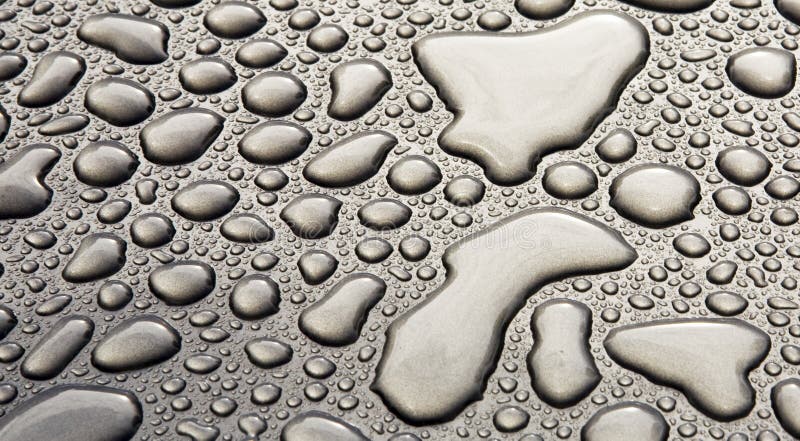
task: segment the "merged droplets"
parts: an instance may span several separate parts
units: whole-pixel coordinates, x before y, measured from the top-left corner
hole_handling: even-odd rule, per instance
[[[366,273],[356,273],[348,276],[335,285],[325,296],[303,311],[299,319],[299,326],[302,332],[318,343],[330,346],[343,346],[356,342],[370,310],[383,296],[387,287],[385,282],[376,276]]]
[[[752,409],[755,403],[755,394],[747,378],[747,373],[758,365],[765,357],[770,345],[770,338],[762,331],[738,319],[683,319],[653,322],[614,329],[609,334],[604,343],[606,350],[613,359],[624,366],[644,375],[655,382],[680,389],[698,410],[719,420],[728,421],[743,417]]]
[[[22,149],[9,159],[0,164],[0,219],[15,219],[31,217],[41,212],[49,206],[52,196],[52,189],[44,183],[44,178],[61,156],[60,150],[48,144],[33,144]]]
[[[391,324],[387,332],[387,340],[372,388],[398,416],[416,425],[451,420],[469,403],[480,398],[488,376],[494,369],[505,328],[515,313],[524,303],[525,299],[547,282],[567,275],[604,272],[626,267],[636,259],[636,254],[618,233],[599,223],[566,210],[556,209],[529,209],[507,218],[448,247],[442,259],[448,271],[445,283],[414,308]]]
[[[628,78],[641,69],[649,54],[649,38],[644,28],[628,16],[609,12],[595,12],[581,14],[545,30],[524,34],[495,35],[467,34],[432,35],[420,40],[414,45],[414,56],[424,76],[438,89],[440,97],[457,116],[440,135],[439,142],[447,152],[473,160],[483,167],[488,179],[497,184],[514,185],[529,180],[533,175],[532,168],[542,156],[555,150],[577,147],[590,136],[595,127],[612,108]],[[570,102],[569,106],[550,106],[554,102]]]
[[[527,360],[533,389],[542,400],[554,406],[563,408],[575,404],[586,396],[599,382],[601,377],[594,363],[589,346],[589,339],[591,332],[591,310],[579,302],[563,299],[556,299],[544,303],[536,308],[531,320],[531,326],[534,338],[534,344]]]

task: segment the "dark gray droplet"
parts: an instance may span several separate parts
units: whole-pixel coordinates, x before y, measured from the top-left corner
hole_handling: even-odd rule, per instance
[[[19,54],[11,52],[5,52],[0,55],[0,82],[4,82],[14,78],[24,71],[28,63],[27,59],[23,56]]]
[[[298,237],[309,239],[317,239],[325,237],[332,233],[339,221],[338,215],[342,202],[332,197],[321,194],[305,194],[294,199],[281,210],[280,217]]]
[[[35,68],[32,77],[18,95],[18,102],[21,106],[30,107],[42,107],[51,105],[61,100],[75,87],[82,77],[86,69],[86,65],[83,57],[68,51],[55,51],[47,54],[40,59]]]
[[[328,109],[328,113],[331,117],[344,121],[350,121],[361,117],[380,101],[383,96],[392,86],[392,80],[391,75],[387,69],[377,61],[369,59],[361,59],[340,64],[331,71],[330,78],[332,96]]]
[[[320,250],[310,250],[302,255],[298,260],[297,265],[303,279],[307,283],[311,285],[316,285],[323,282],[333,275],[339,263],[335,257],[326,251]]]
[[[377,173],[382,166],[389,152],[397,145],[398,141],[394,135],[383,131],[367,131],[345,138],[317,155],[303,168],[303,176],[309,181],[319,186],[336,188],[356,185],[366,181]]]
[[[366,437],[357,428],[340,419],[319,411],[311,411],[299,415],[288,422],[281,431],[280,441],[309,441],[314,440],[337,441],[371,441]]]
[[[133,299],[133,292],[131,287],[125,283],[117,280],[109,280],[102,285],[98,291],[97,300],[98,305],[102,308],[109,311],[115,311],[121,309]]]
[[[129,80],[117,78],[107,78],[91,84],[85,93],[84,104],[87,110],[107,122],[116,126],[126,127],[140,123],[149,117],[155,109],[155,97],[148,89],[136,82]]]
[[[222,130],[224,118],[210,110],[199,108],[189,108],[175,111],[166,114],[147,124],[140,133],[140,142],[145,158],[152,162],[162,165],[178,165],[188,163],[199,158],[214,141]]]
[[[90,120],[87,116],[78,114],[70,114],[54,119],[40,126],[38,132],[45,136],[58,136],[76,132],[84,129],[89,124]]]
[[[617,232],[596,221],[563,209],[526,209],[448,247],[442,258],[447,271],[446,282],[422,302],[390,325],[384,350],[372,388],[399,417],[416,425],[451,420],[471,402],[480,398],[489,375],[496,365],[506,327],[528,297],[546,283],[569,276],[607,272],[625,268],[638,256]]]
[[[245,346],[245,352],[251,363],[258,367],[265,369],[269,369],[281,366],[287,363],[292,359],[293,351],[289,345],[280,341],[269,338],[257,338],[249,341]]]
[[[302,82],[292,75],[284,72],[268,72],[259,75],[248,81],[242,89],[242,101],[245,108],[249,111],[258,115],[269,117],[278,117],[287,115],[295,110],[305,101],[307,94],[306,86]]]
[[[60,385],[41,392],[15,408],[0,420],[0,440],[45,440],[76,441],[127,441],[133,438],[142,421],[142,408],[137,398],[131,393],[118,389],[106,387],[74,385]],[[81,403],[78,408],[75,403]]]
[[[312,139],[311,133],[305,128],[294,123],[282,121],[268,121],[251,128],[238,143],[239,153],[249,162],[262,165],[279,165],[297,158],[307,149]]]
[[[132,242],[140,247],[149,248],[154,248],[162,246],[170,242],[175,234],[175,229],[170,219],[162,214],[156,213],[145,213],[136,218],[131,224],[130,229],[130,234]]]
[[[6,337],[14,328],[18,322],[16,316],[12,310],[4,306],[0,306],[0,340]]]
[[[596,126],[614,107],[618,97],[630,78],[641,69],[649,55],[649,37],[643,26],[626,15],[604,11],[580,14],[544,30],[526,33],[492,35],[463,32],[428,36],[414,43],[413,53],[423,75],[435,87],[448,109],[455,113],[455,119],[440,135],[439,142],[446,152],[473,160],[483,167],[488,179],[497,184],[510,185],[522,183],[533,176],[532,169],[542,156],[555,150],[578,147],[589,137]],[[569,102],[569,106],[554,108],[548,103]]]
[[[755,393],[747,378],[747,374],[765,359],[770,346],[770,338],[764,332],[745,322],[737,319],[680,319],[658,321],[612,329],[604,342],[607,353],[621,365],[645,376],[653,382],[680,389],[698,410],[721,421],[730,421],[747,415],[755,404]]]
[[[539,398],[551,405],[561,408],[571,406],[587,396],[601,380],[601,376],[595,365],[589,346],[589,339],[591,335],[591,310],[580,302],[564,299],[554,299],[546,302],[536,308],[531,319],[531,327],[534,339],[534,344],[527,360],[532,386]]]
[[[97,217],[99,221],[105,224],[114,224],[123,220],[130,212],[132,208],[132,205],[130,201],[125,199],[113,199],[101,206],[97,213]],[[104,191],[100,189],[92,189],[86,191]]]
[[[191,183],[176,193],[171,200],[172,209],[186,219],[202,222],[210,221],[221,217],[230,212],[239,200],[240,196],[236,188],[224,181],[210,180],[199,180]]]
[[[669,433],[669,427],[663,416],[656,410],[649,406],[635,402],[623,402],[601,409],[590,418],[581,431],[581,441],[666,441]]]
[[[266,242],[272,240],[274,236],[274,232],[260,216],[249,214],[239,214],[228,217],[220,226],[220,233],[227,239],[236,242],[253,244]]]
[[[387,287],[386,283],[378,277],[367,273],[355,273],[347,276],[338,283],[322,298],[302,312],[299,319],[299,326],[302,332],[318,343],[329,346],[345,346],[356,342],[369,312],[383,296]]]
[[[700,199],[700,184],[689,172],[674,166],[655,164],[647,164],[632,167],[615,178],[609,190],[611,197],[610,205],[620,214],[629,220],[650,228],[660,228],[677,224],[693,218],[693,211]]]
[[[129,180],[139,165],[138,157],[124,145],[115,141],[97,141],[89,144],[80,151],[73,162],[73,168],[76,178],[85,184],[101,187],[110,187],[119,185]]]
[[[184,89],[192,93],[204,95],[219,93],[229,88],[235,84],[237,80],[236,73],[231,66],[221,58],[209,57],[192,61],[182,66],[179,72],[179,80]]]
[[[43,336],[25,358],[20,367],[20,372],[24,377],[35,380],[46,380],[54,377],[61,373],[73,359],[91,339],[95,325],[88,317],[73,315],[64,318],[54,324],[49,332]]]
[[[12,157],[0,164],[0,220],[26,218],[36,215],[49,206],[53,192],[44,182],[44,178],[61,156],[60,150],[48,144],[34,144],[23,148]]]
[[[96,233],[84,238],[72,257],[67,263],[62,272],[62,277],[67,281],[73,283],[84,283],[108,277],[116,273],[125,265],[126,257],[127,243],[119,237],[112,233]]]
[[[92,364],[99,369],[106,372],[120,372],[140,369],[160,363],[167,360],[178,352],[181,347],[181,337],[175,329],[159,317],[151,315],[146,315],[124,321],[112,330],[100,341],[92,352],[91,357]]]
[[[188,260],[167,264],[156,269],[149,276],[149,286],[154,295],[169,305],[179,306],[192,304],[206,297],[216,286],[216,273],[210,266],[202,262]]]
[[[362,225],[375,230],[384,231],[395,229],[404,226],[410,219],[412,214],[410,208],[402,203],[393,199],[384,198],[382,199],[374,199],[368,202],[358,210],[357,215]]]
[[[241,279],[235,286],[231,292],[230,297],[230,306],[231,310],[236,317],[245,320],[257,320],[265,318],[278,312],[280,300],[280,291],[278,285],[270,277],[263,275],[257,274],[247,276]]]
[[[233,39],[243,38],[253,34],[263,27],[267,20],[259,8],[242,1],[225,1],[211,8],[204,16],[203,23],[210,32],[219,37]]]
[[[11,118],[1,104],[0,107],[0,142],[3,142],[7,135],[11,125]]]
[[[165,25],[155,20],[124,14],[105,13],[91,16],[85,19],[77,31],[77,36],[85,42],[113,52],[120,60],[135,64],[158,64],[168,59],[167,46],[169,38],[169,31]]]
[[[236,51],[235,58],[238,63],[246,67],[253,68],[265,68],[273,66],[285,58],[288,52],[280,43],[270,39],[257,39],[244,44]]]

